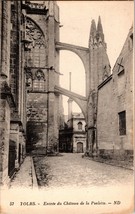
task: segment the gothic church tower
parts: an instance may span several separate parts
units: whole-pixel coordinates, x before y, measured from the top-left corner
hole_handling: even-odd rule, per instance
[[[25,51],[25,70],[26,74],[27,94],[27,137],[28,141],[27,148],[28,151],[35,148],[36,150],[40,149],[45,151],[50,148],[51,149],[54,143],[56,149],[58,141],[59,125],[59,95],[54,93],[54,86],[59,84],[59,54],[55,47],[55,43],[59,41],[59,9],[55,1],[42,1],[37,2],[31,1],[25,1],[23,6],[24,22],[24,28],[25,36],[24,40],[26,48]]]
[[[95,146],[97,150],[96,130],[97,112],[97,106],[98,98],[97,100],[98,94],[98,87],[111,73],[111,69],[110,64],[106,50],[106,46],[101,20],[99,16],[97,27],[95,21],[96,20],[92,20],[91,25],[89,40],[89,45],[90,55],[89,59],[90,71],[90,77],[89,81],[90,87],[90,91],[88,99],[88,116],[87,121],[88,121],[87,140],[88,138],[87,146],[87,150],[92,154]]]
[[[97,28],[94,20],[92,20],[90,32],[89,42],[90,54],[90,72],[91,90],[92,90],[97,88],[99,84],[103,82],[111,73],[111,69],[110,64],[106,51],[106,47],[107,47],[105,42],[103,30],[100,15],[99,17],[97,26]]]

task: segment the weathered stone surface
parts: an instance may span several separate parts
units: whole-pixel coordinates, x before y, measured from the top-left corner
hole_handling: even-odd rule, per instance
[[[25,92],[24,75],[24,71],[22,74],[23,66],[23,57],[21,43],[21,30],[20,32],[21,24],[21,2],[17,1],[12,1],[12,5],[10,1],[2,1],[0,4],[1,9],[0,18],[1,22],[0,27],[1,55],[0,62],[2,71],[0,72],[2,73],[0,82],[2,91],[1,92],[2,94],[0,102],[0,106],[1,116],[0,120],[1,134],[1,159],[2,157],[1,166],[1,173],[0,182],[3,184],[9,182],[9,176],[14,173],[15,168],[22,162],[18,163],[19,141],[19,132],[21,124],[24,124],[20,131],[23,132],[25,128],[25,108],[26,110],[25,101]],[[25,147],[25,141],[24,139],[22,144],[21,142],[21,146]]]
[[[26,38],[33,42],[29,44],[29,53],[28,58],[25,59],[25,63],[27,67],[26,71],[28,74],[29,69],[31,73],[30,77],[32,81],[29,81],[32,86],[27,88],[30,92],[27,96],[27,128],[28,144],[29,146],[33,144],[35,148],[43,146],[45,148],[57,143],[58,145],[58,137],[60,121],[59,104],[59,96],[55,96],[54,92],[54,88],[55,84],[59,84],[59,75],[54,70],[58,71],[59,65],[58,66],[59,58],[59,53],[55,49],[55,43],[56,39],[59,40],[59,34],[58,11],[57,5],[55,5],[55,2],[48,3],[49,10],[47,14],[42,14],[36,13],[29,14],[26,9],[27,16],[26,33]],[[44,71],[44,82],[42,82],[42,88],[40,87],[38,90],[38,83],[41,86],[41,81],[38,77],[35,83],[36,77],[35,78],[36,69]],[[55,15],[51,16],[52,12]],[[37,83],[37,90],[35,87]]]
[[[1,121],[0,126],[0,140],[1,138],[0,147],[0,159],[1,157],[0,166],[0,183],[2,184],[8,181],[8,161],[9,145],[9,136],[10,122],[9,117],[10,119],[10,109],[8,104],[6,100],[0,100],[1,105],[2,103],[1,107],[3,110],[5,117],[4,115],[4,119],[5,120]]]
[[[131,29],[126,41],[113,69],[113,75],[111,75],[111,69],[106,50],[106,45],[100,17],[97,28],[93,20],[92,23],[88,48],[81,47],[59,42],[59,9],[55,1],[47,1],[43,4],[15,1],[0,1],[0,54],[1,76],[0,85],[1,90],[0,115],[1,155],[1,162],[0,166],[1,174],[1,182],[5,182],[12,173],[22,163],[26,153],[25,145],[26,127],[27,122],[27,136],[29,149],[34,147],[40,153],[43,147],[43,153],[46,154],[47,150],[59,150],[59,127],[63,125],[63,111],[61,99],[61,94],[67,95],[79,104],[86,119],[87,143],[86,150],[90,155],[97,154],[103,151],[104,155],[119,157],[132,156],[133,144],[133,104],[132,100],[133,96],[133,74],[132,70],[133,34]],[[83,62],[86,74],[86,98],[60,88],[59,85],[59,50],[70,50],[77,54]],[[126,135],[119,135],[118,113],[126,110]],[[11,157],[13,154],[13,161]]]
[[[132,137],[133,125],[133,117],[132,113],[133,109],[133,81],[131,80],[133,75],[132,68],[133,59],[132,58],[132,48],[131,51],[128,47],[128,43],[131,39],[132,31],[130,31],[126,41],[120,54],[113,69],[113,74],[112,79],[102,86],[98,91],[98,110],[97,121],[98,139],[98,143],[99,149],[104,149],[108,154],[109,150],[114,150],[114,157],[125,157],[126,151],[133,149],[133,141]],[[119,122],[118,113],[126,110],[126,135],[120,135],[119,130]],[[120,68],[119,64],[122,58],[121,66]],[[120,70],[118,69],[124,69],[124,71]]]

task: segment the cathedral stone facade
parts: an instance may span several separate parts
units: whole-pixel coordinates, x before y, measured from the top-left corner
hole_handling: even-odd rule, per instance
[[[54,92],[54,86],[59,84],[59,53],[55,48],[55,44],[56,40],[59,41],[59,9],[56,3],[52,1],[47,1],[43,3],[38,3],[27,1],[0,1],[0,48],[1,84],[1,93],[0,112],[1,110],[0,132],[2,141],[0,145],[1,149],[1,158],[0,173],[1,183],[8,183],[10,177],[12,177],[23,161],[27,152],[35,149],[44,154],[55,145],[56,148],[58,144],[58,137],[60,122],[61,120],[60,111],[62,111],[61,102],[61,97],[58,93]]]
[[[26,41],[25,46],[27,46],[25,62],[26,81],[27,87],[27,142],[28,140],[27,149],[28,151],[36,149],[46,152],[46,150],[53,146],[53,142],[58,143],[59,117],[59,95],[54,94],[54,88],[55,84],[59,86],[59,75],[58,71],[59,67],[59,52],[55,48],[55,41],[59,41],[59,18],[58,7],[55,2],[49,2],[49,1],[44,4],[39,5],[34,3],[28,3],[24,5],[23,13],[24,15],[24,26],[25,37]],[[31,9],[35,6],[35,10]]]
[[[97,155],[108,155],[114,158],[132,157],[133,147],[132,143],[133,129],[133,104],[132,100],[133,96],[133,68],[132,64],[133,48],[133,30],[131,28],[126,41],[113,69],[111,74],[111,69],[107,53],[104,35],[100,16],[96,27],[95,20],[92,20],[88,47],[83,47],[59,42],[59,9],[55,1],[44,1],[37,3],[33,1],[19,1],[13,0],[11,1],[0,1],[0,90],[1,94],[0,99],[0,153],[0,180],[1,184],[8,183],[10,179],[23,162],[27,152],[36,152],[44,155],[54,149],[59,152],[59,130],[63,122],[63,114],[62,99],[61,95],[65,95],[76,102],[80,107],[84,116],[86,124],[86,153],[91,156],[94,152]],[[82,61],[85,69],[86,79],[86,97],[80,95],[60,87],[59,82],[59,54],[60,50],[69,50],[77,54]]]
[[[1,183],[8,183],[9,179],[19,167],[25,157],[26,151],[26,96],[25,77],[23,64],[24,60],[24,49],[22,43],[21,32],[22,20],[20,14],[22,13],[21,8],[21,1],[1,1],[0,4],[0,67],[1,65],[0,73],[1,71],[0,80],[1,95],[0,100],[0,110],[1,114],[0,118],[0,138],[1,136],[0,149],[1,154],[0,156],[1,160],[0,165],[0,179]]]

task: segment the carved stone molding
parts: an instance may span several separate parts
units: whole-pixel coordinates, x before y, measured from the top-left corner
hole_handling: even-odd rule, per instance
[[[45,80],[45,78],[44,74],[42,70],[37,70],[35,74],[35,78],[33,79],[44,80]]]

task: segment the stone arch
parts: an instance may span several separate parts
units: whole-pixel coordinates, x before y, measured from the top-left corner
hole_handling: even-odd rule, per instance
[[[56,93],[64,95],[70,98],[77,103],[80,108],[81,109],[85,119],[86,121],[87,115],[87,101],[86,97],[80,95],[70,91],[61,87],[57,86],[56,85],[54,89],[55,93]]]
[[[84,66],[80,58],[74,53],[70,51],[64,50],[63,49],[60,53],[60,73],[61,73],[64,75],[60,75],[59,78],[59,83],[61,87],[72,90],[74,92],[84,96],[86,95],[86,90],[85,71]],[[78,84],[75,84],[76,80],[78,80]]]
[[[58,42],[56,44],[56,49],[61,50],[65,50],[70,51],[76,54],[81,60],[84,66],[85,69],[86,65],[84,64],[86,64],[85,60],[86,62],[84,55],[87,51],[88,51],[86,47],[86,49],[81,47],[80,49],[79,46],[72,45],[64,43]]]
[[[56,50],[65,50],[70,51],[76,54],[81,60],[83,64],[85,71],[85,75],[86,75],[85,79],[86,85],[86,96],[88,96],[89,92],[89,69],[90,71],[89,64],[89,50],[90,49],[79,46],[68,44],[60,42],[56,42]]]

